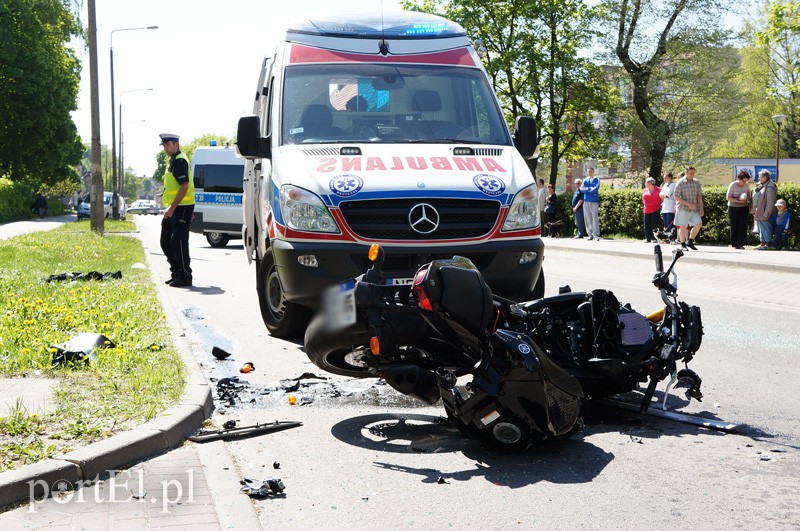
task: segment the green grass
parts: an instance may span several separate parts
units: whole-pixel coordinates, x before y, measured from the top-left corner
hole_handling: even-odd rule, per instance
[[[17,405],[6,414],[0,405],[0,471],[52,455],[132,427],[154,417],[158,412],[177,400],[183,388],[184,376],[180,357],[172,345],[163,313],[147,269],[130,268],[135,263],[145,263],[144,251],[138,239],[112,233],[136,231],[133,223],[106,220],[104,237],[91,232],[88,223],[69,223],[53,231],[28,234],[0,242],[0,376],[56,377],[61,381],[55,390],[56,413],[32,418]],[[99,349],[96,363],[52,367],[52,345],[68,341],[70,337],[83,332],[103,334],[114,344],[113,348]],[[101,281],[45,282],[47,276],[67,272],[122,271],[122,279]],[[32,431],[20,431],[24,425],[36,426]]]

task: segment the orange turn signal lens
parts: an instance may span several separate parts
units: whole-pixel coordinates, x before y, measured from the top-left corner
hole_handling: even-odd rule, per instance
[[[372,354],[376,356],[380,354],[380,345],[378,337],[374,336],[370,338],[370,349],[372,353]]]
[[[373,262],[378,258],[380,249],[380,245],[378,244],[373,244],[370,248],[368,254],[368,256],[369,260]]]

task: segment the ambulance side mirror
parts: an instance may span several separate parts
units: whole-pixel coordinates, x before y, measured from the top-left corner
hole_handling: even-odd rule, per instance
[[[528,159],[538,157],[537,140],[537,127],[534,118],[527,116],[517,116],[514,139],[514,144],[524,159]]]
[[[260,121],[259,117],[255,115],[240,117],[237,132],[236,148],[239,155],[246,159],[267,158],[271,158],[271,148],[269,136],[264,137],[260,136]]]

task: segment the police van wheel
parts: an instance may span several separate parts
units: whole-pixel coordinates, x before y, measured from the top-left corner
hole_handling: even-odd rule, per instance
[[[271,254],[267,253],[260,262],[257,283],[257,288],[262,318],[271,335],[282,338],[295,337],[301,333],[309,322],[310,313],[308,309],[300,305],[286,301],[283,295],[276,268]]]
[[[213,247],[218,248],[225,247],[230,240],[229,235],[218,232],[210,232],[206,234],[206,238],[209,244]]]

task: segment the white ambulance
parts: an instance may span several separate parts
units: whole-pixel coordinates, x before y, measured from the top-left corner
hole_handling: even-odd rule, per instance
[[[213,140],[210,146],[197,148],[191,160],[191,170],[195,191],[195,200],[194,219],[190,226],[190,230],[206,235],[207,242],[213,247],[225,247],[230,239],[238,239],[242,237],[243,215],[243,193],[244,161],[236,155],[235,149],[229,146],[217,147]]]
[[[543,252],[535,182],[523,157],[534,157],[536,128],[532,117],[519,117],[513,137],[477,54],[461,26],[440,17],[412,11],[369,15],[338,15],[309,19],[290,26],[274,54],[263,60],[252,115],[239,119],[237,150],[246,159],[243,239],[248,258],[257,262],[257,291],[264,322],[272,335],[283,337],[301,333],[319,296],[327,287],[363,273],[368,268],[367,249],[378,241],[387,253],[383,269],[392,283],[410,282],[419,266],[433,259],[461,254],[475,262],[495,294],[518,300],[544,295]]]

